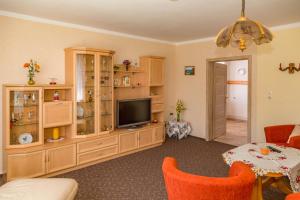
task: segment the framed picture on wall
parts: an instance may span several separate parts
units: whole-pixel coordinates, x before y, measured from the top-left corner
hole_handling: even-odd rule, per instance
[[[185,75],[195,75],[195,66],[185,66],[185,70],[184,71]]]

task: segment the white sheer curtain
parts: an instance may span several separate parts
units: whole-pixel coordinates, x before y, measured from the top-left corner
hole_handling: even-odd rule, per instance
[[[76,73],[76,80],[77,98],[77,102],[85,100],[84,99],[84,92],[85,82],[84,77],[82,73],[83,73],[85,69],[85,65],[86,59],[85,55],[79,54],[78,53],[76,60],[77,58]]]

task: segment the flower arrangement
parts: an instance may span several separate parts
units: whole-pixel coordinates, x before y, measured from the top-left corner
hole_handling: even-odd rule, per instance
[[[28,83],[29,85],[33,85],[35,84],[35,80],[34,82],[33,78],[35,74],[36,73],[40,72],[40,65],[36,63],[38,62],[34,61],[31,59],[29,63],[25,63],[23,66],[27,71],[28,69],[28,76],[29,78]]]
[[[177,121],[181,121],[181,114],[185,109],[186,111],[186,109],[182,101],[183,100],[177,100],[176,106],[177,120]]]

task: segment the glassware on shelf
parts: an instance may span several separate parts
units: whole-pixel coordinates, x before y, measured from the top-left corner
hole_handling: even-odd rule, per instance
[[[39,110],[41,109],[39,103],[39,89],[34,90],[30,90],[26,91],[27,90],[22,91],[18,90],[17,91],[11,90],[9,93],[10,97],[9,102],[9,117],[10,115],[9,124],[9,138],[10,143],[8,145],[22,145],[34,143],[39,142],[40,127],[39,116]]]
[[[112,80],[113,69],[112,62],[112,57],[110,56],[100,56],[101,63],[100,70],[100,87],[101,85],[100,92],[100,100],[99,98],[100,110],[99,117],[100,131],[108,131],[112,130],[112,115],[113,111],[112,102],[112,97],[113,89],[112,87],[122,83],[119,82],[118,84],[117,80],[119,79]]]

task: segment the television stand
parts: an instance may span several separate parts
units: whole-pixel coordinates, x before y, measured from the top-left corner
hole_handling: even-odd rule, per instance
[[[133,125],[135,126],[131,126],[126,129],[129,131],[133,131],[144,127],[146,125]]]

